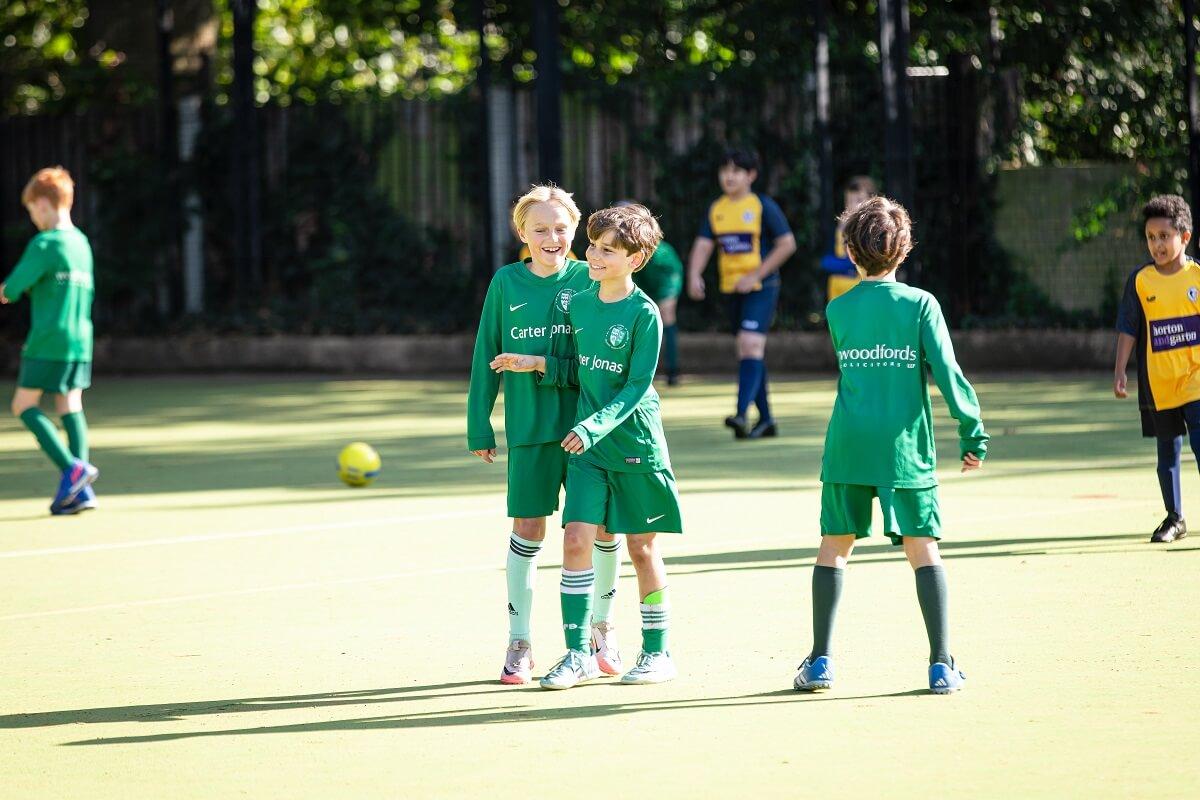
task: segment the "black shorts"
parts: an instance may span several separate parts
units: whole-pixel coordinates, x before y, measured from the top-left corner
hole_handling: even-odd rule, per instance
[[[1200,401],[1194,401],[1179,407],[1165,410],[1141,409],[1142,436],[1149,438],[1160,438],[1171,439],[1188,434],[1189,429],[1200,430]]]

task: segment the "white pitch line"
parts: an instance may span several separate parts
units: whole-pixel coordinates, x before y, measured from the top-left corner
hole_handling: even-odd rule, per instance
[[[227,540],[256,538],[271,536],[398,524],[477,516],[494,515],[495,509],[482,509],[471,511],[442,512],[419,515],[398,516],[340,522],[318,523],[257,530],[225,532],[105,543],[0,552],[0,559],[6,559],[80,553]]]

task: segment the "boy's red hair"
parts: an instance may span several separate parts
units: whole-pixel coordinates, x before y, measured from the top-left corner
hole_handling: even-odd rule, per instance
[[[60,166],[42,168],[31,178],[22,191],[21,198],[23,206],[29,206],[36,200],[42,198],[47,199],[56,209],[69,208],[73,205],[74,183],[68,171]]]

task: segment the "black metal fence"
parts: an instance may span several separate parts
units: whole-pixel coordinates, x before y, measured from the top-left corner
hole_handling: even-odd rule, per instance
[[[77,179],[76,222],[92,237],[97,253],[97,330],[143,334],[195,329],[217,330],[370,333],[468,330],[475,320],[481,283],[496,265],[482,264],[486,236],[483,208],[490,185],[482,169],[479,100],[469,93],[435,102],[396,100],[365,105],[260,107],[262,198],[262,275],[250,297],[235,267],[230,169],[233,131],[226,108],[206,107],[194,157],[176,168],[159,156],[157,115],[150,110],[0,120],[0,201],[4,263],[11,267],[32,230],[17,201],[23,182],[40,166],[63,163]],[[656,96],[645,90],[568,91],[563,98],[564,183],[586,212],[628,196],[646,203],[660,215],[669,241],[686,254],[709,202],[717,196],[714,156],[727,140],[757,144],[765,163],[758,189],[777,198],[796,232],[800,250],[784,268],[785,289],[778,322],[784,329],[820,325],[822,278],[814,264],[831,243],[820,241],[810,86],[770,86],[751,93],[715,86],[684,95]],[[980,75],[967,64],[912,79],[916,189],[914,207],[922,282],[939,293],[954,318],[994,312],[996,263],[983,264],[992,238],[989,189],[979,154]],[[854,174],[882,174],[879,87],[873,75],[835,79],[831,115],[836,185]],[[536,176],[534,100],[528,88],[501,87],[501,145],[506,192],[514,199]],[[203,310],[186,314],[184,294],[183,229],[202,220]],[[682,304],[684,328],[717,328],[722,318],[711,299],[707,305]],[[24,328],[20,317],[0,317],[0,334],[12,337]],[[189,191],[199,197],[198,215],[189,220],[180,207]],[[497,262],[514,258],[519,244],[509,237]]]

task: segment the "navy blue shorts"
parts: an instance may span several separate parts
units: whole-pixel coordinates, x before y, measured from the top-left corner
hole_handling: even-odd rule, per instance
[[[1164,439],[1170,439],[1187,434],[1191,430],[1200,429],[1200,401],[1194,401],[1177,408],[1162,410],[1141,409],[1143,436]]]
[[[764,281],[761,289],[746,294],[732,293],[725,296],[731,331],[735,335],[742,331],[767,334],[773,321],[779,297],[781,282],[776,274]]]

